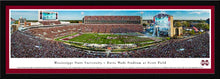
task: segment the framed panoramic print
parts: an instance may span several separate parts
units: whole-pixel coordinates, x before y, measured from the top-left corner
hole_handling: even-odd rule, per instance
[[[57,7],[53,6],[6,6],[6,29],[8,38],[7,45],[9,49],[7,51],[7,71],[8,73],[16,71],[19,69],[19,72],[30,70],[29,73],[35,73],[40,71],[34,69],[39,69],[43,74],[46,69],[51,69],[49,72],[53,73],[57,69],[65,69],[65,72],[70,73],[88,73],[87,69],[91,73],[115,73],[119,71],[122,73],[164,73],[164,71],[172,73],[186,73],[186,69],[188,73],[214,73],[214,41],[210,40],[214,38],[214,13],[214,6],[61,6]]]

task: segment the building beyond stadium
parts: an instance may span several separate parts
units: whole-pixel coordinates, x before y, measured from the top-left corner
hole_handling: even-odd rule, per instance
[[[161,14],[156,15],[153,17],[154,25],[154,31],[153,35],[156,36],[162,36],[160,35],[164,36],[168,36],[171,37],[175,36],[179,36],[183,34],[183,28],[181,27],[174,27],[173,20],[173,16],[163,13],[159,13]]]

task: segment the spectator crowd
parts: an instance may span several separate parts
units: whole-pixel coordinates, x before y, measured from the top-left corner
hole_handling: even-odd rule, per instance
[[[100,33],[122,33],[135,32],[139,32],[143,31],[142,25],[136,24],[80,24],[76,25],[72,25],[62,26],[52,27],[36,28],[29,29],[27,32],[34,34],[36,36],[48,38],[52,38],[52,39],[57,37],[64,36],[70,34],[74,32],[83,32]]]
[[[82,49],[74,47],[72,47],[61,42],[49,40],[42,39],[37,36],[31,34],[36,32],[40,33],[41,30],[36,31],[37,29],[27,32],[18,31],[14,32],[11,36],[11,57],[14,58],[205,58],[209,57],[209,35],[208,33],[204,33],[191,38],[177,39],[173,39],[163,42],[157,44],[147,48],[144,48],[130,51],[126,51],[119,53],[113,53],[108,54],[104,51],[94,51]],[[54,28],[45,30],[45,31],[48,35],[49,31],[58,32],[57,30],[59,29],[61,31],[61,28],[67,28],[65,27],[58,27],[60,28]],[[62,31],[67,30],[72,28],[68,28],[63,30]]]

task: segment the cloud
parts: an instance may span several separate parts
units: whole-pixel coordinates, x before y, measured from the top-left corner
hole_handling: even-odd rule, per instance
[[[140,12],[136,12],[133,14],[144,14],[144,12],[142,11]]]
[[[33,15],[38,13],[33,12],[11,12],[11,15],[16,16],[33,16]]]
[[[176,12],[178,14],[182,12]]]
[[[203,12],[191,12],[188,14],[201,14]]]
[[[37,12],[35,12],[31,11],[33,12],[29,11],[22,12],[18,11],[16,12],[14,11],[11,12],[11,17],[17,20],[17,19],[21,18],[19,17],[26,18],[28,20],[34,20],[38,18],[38,16]]]
[[[153,19],[153,16],[146,16],[144,17],[142,18],[144,19]]]
[[[204,11],[206,10],[203,11],[191,12],[188,14],[200,14],[205,13],[209,13],[209,11]]]
[[[145,12],[140,12],[142,14]]]
[[[120,15],[120,13],[118,13],[115,11],[110,11],[112,12],[107,12],[103,15],[107,16]],[[95,13],[95,15],[96,15],[96,14]]]
[[[84,15],[84,12],[81,12],[81,15]]]

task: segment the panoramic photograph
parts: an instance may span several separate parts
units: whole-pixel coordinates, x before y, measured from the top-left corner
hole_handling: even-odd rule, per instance
[[[11,9],[10,12],[10,55],[11,58],[210,58],[210,37],[211,33],[210,24],[211,11],[206,9],[191,9],[187,10],[181,9],[154,9],[93,9],[65,9]]]

